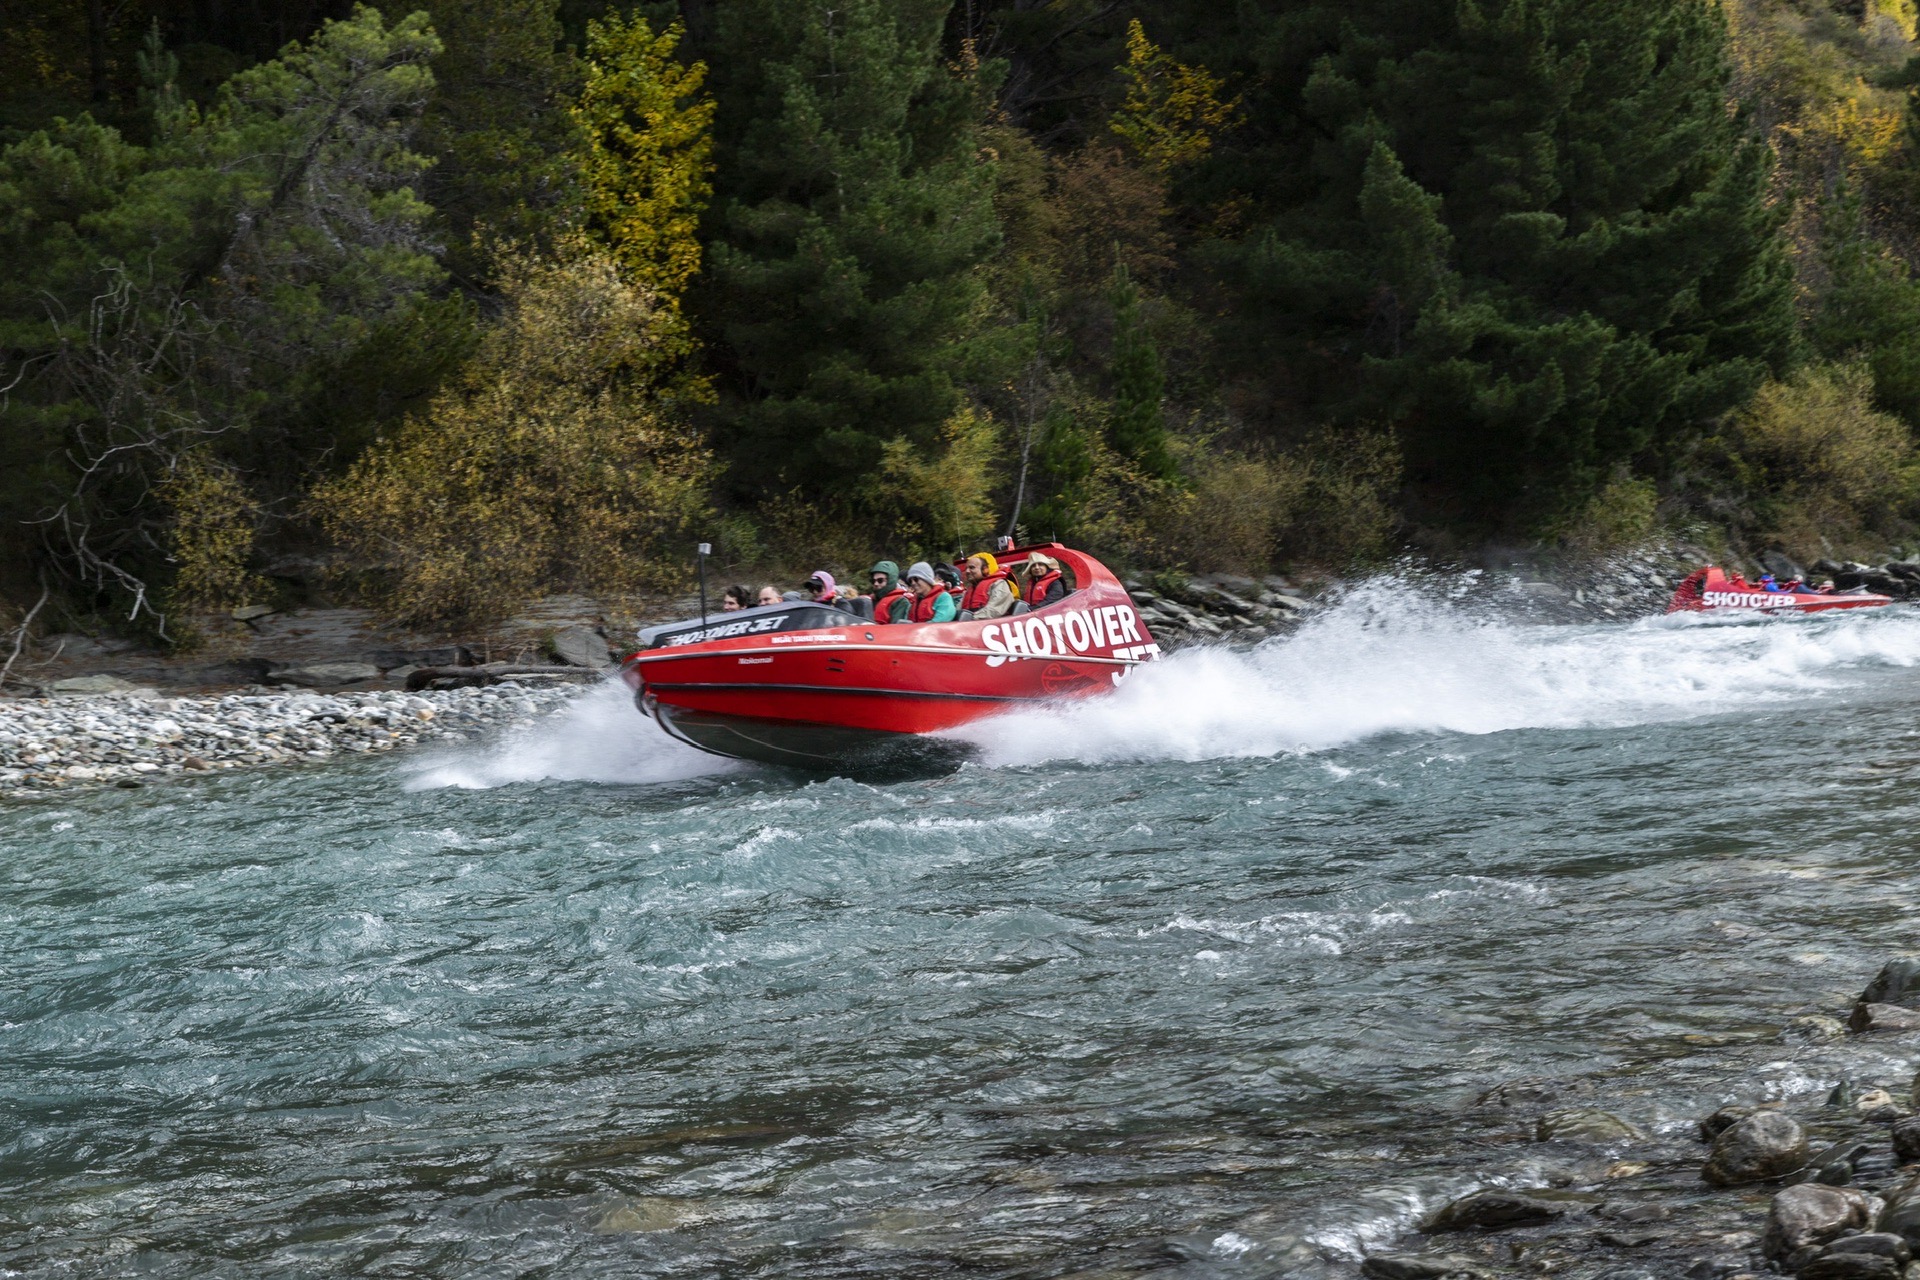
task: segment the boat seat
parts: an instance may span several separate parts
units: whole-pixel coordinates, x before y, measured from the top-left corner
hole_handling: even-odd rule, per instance
[[[1016,616],[1026,614],[1031,612],[1028,602],[1024,600],[1019,600],[1014,603],[1010,612],[1010,616]]]
[[[872,622],[874,618],[874,602],[872,597],[862,595],[847,601],[839,602],[838,607],[847,612],[851,613],[865,621]]]

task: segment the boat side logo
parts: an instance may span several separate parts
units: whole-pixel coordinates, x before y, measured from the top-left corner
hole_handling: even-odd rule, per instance
[[[1788,593],[1716,591],[1703,592],[1702,602],[1706,607],[1789,608],[1798,607],[1798,602]]]
[[[1139,646],[1125,657],[1146,656],[1144,648],[1158,649],[1141,633],[1139,616],[1128,606],[1112,605],[1025,616],[987,625],[981,633],[981,641],[990,653],[987,665],[996,667],[1013,657],[1048,657],[1118,650],[1123,646]]]

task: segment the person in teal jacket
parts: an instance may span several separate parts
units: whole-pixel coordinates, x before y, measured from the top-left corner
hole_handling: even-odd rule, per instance
[[[906,572],[905,581],[914,598],[908,609],[906,621],[910,623],[951,622],[957,618],[957,608],[951,595],[937,585],[933,568],[926,562],[916,562]]]

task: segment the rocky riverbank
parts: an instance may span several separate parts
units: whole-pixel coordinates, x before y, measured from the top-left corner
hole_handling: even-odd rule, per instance
[[[146,691],[0,701],[0,797],[103,785],[135,787],[177,776],[384,752],[426,742],[467,737],[485,731],[528,724],[563,707],[579,691],[577,683],[542,681],[413,693],[383,690],[320,693],[302,689],[288,692],[261,691],[201,697],[169,697]]]
[[[1854,1069],[1835,1084],[1788,1100],[1745,1097],[1691,1123],[1648,1123],[1646,1098],[1610,1098],[1605,1079],[1514,1079],[1485,1091],[1463,1119],[1482,1142],[1527,1153],[1468,1181],[1479,1186],[1421,1210],[1405,1234],[1364,1250],[1360,1270],[1374,1280],[1411,1280],[1566,1272],[1591,1280],[1717,1280],[1785,1274],[1805,1280],[1920,1280],[1920,1080],[1912,1074],[1913,1056],[1920,1056],[1920,959],[1890,961],[1850,1010],[1798,1015],[1781,1028],[1782,1057],[1818,1044],[1830,1072],[1835,1052]]]

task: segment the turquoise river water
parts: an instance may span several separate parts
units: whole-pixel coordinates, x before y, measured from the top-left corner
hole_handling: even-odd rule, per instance
[[[665,740],[612,683],[519,736],[442,751],[16,803],[0,810],[0,1273],[33,1275],[780,1276],[1342,1275],[1438,1201],[1495,1177],[1524,1178],[1526,1154],[1461,1119],[1478,1092],[1513,1075],[1583,1076],[1650,1133],[1675,1133],[1732,1096],[1801,1097],[1835,1082],[1826,1048],[1785,1046],[1777,1029],[1796,1012],[1840,1009],[1889,951],[1911,945],[1920,610],[1752,624],[1517,625],[1382,584],[1254,651],[1191,650],[1139,673],[1108,699],[978,725],[975,759],[955,772],[907,781],[824,780],[707,758]]]

